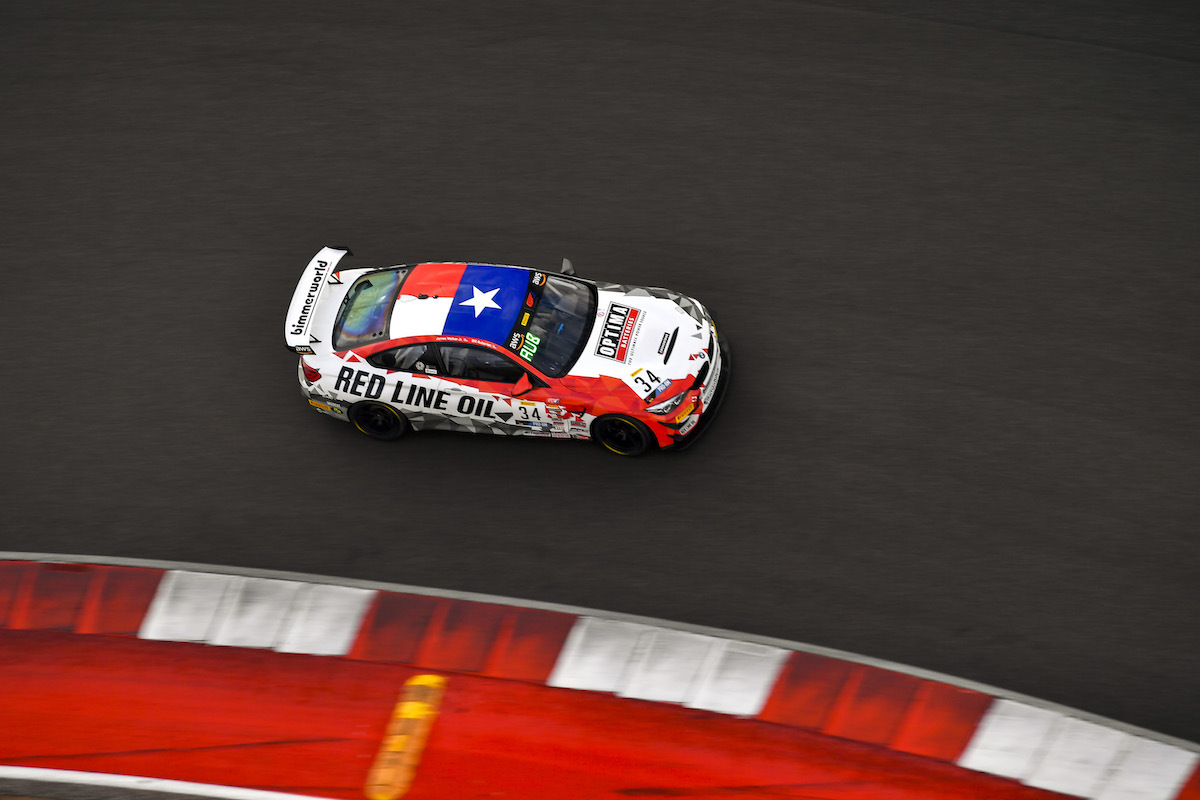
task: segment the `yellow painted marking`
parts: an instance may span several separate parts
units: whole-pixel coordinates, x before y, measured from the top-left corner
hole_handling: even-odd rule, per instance
[[[417,675],[407,681],[398,700],[376,758],[368,774],[363,794],[370,800],[395,800],[405,794],[412,785],[421,755],[435,719],[445,690],[446,679],[439,675]]]
[[[322,409],[326,410],[330,410],[329,406],[314,400],[310,399],[309,402],[311,406]]]

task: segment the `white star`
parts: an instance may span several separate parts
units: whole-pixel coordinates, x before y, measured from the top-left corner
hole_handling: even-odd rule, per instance
[[[487,292],[481,292],[477,287],[472,286],[473,294],[473,299],[462,301],[459,305],[473,306],[476,319],[484,309],[489,308],[501,309],[500,305],[494,302],[493,298],[499,290],[498,288]]]

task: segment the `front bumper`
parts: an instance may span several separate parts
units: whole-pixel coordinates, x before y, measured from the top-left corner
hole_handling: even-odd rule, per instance
[[[721,358],[720,373],[715,391],[709,401],[702,409],[702,413],[694,426],[685,434],[672,434],[670,444],[664,445],[662,449],[684,450],[692,445],[712,423],[727,391],[732,373],[731,349],[726,338],[718,337],[717,342]]]

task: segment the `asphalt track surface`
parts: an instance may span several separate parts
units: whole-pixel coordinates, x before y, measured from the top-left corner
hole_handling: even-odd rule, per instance
[[[1196,741],[1200,735],[1198,332],[1200,307],[1200,39],[1196,4],[1091,2],[927,3],[688,2],[373,4],[292,3],[6,3],[0,6],[1,229],[6,260],[0,302],[5,394],[0,550],[97,554],[260,567],[467,590],[642,614],[831,646],[994,684]],[[429,433],[384,446],[307,409],[295,387],[295,358],[282,348],[283,314],[304,263],[324,244],[352,246],[361,265],[451,259],[552,266],[568,255],[583,276],[684,289],[714,308],[735,351],[735,379],[718,421],[692,451],[625,461],[587,444]]]

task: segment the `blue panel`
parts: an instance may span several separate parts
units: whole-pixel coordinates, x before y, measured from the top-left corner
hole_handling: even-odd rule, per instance
[[[464,272],[443,329],[443,334],[475,337],[504,345],[525,300],[530,273],[525,269],[469,264]]]

